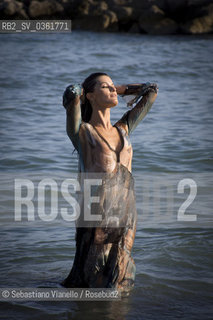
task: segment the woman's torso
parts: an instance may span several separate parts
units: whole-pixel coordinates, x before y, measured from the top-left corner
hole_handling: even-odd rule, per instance
[[[118,131],[120,136],[121,142],[121,149],[118,151],[114,150],[108,142],[92,125],[88,123],[82,122],[79,132],[81,150],[80,151],[80,160],[81,166],[80,171],[89,172],[113,172],[116,168],[117,164],[120,164],[127,168],[130,173],[131,171],[132,156],[133,154],[132,147],[130,142],[129,137],[125,130],[119,125],[114,126]]]

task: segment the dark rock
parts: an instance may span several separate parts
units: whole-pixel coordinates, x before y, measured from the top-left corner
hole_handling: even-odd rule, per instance
[[[90,1],[82,1],[80,5],[78,7],[77,14],[78,18],[80,15],[80,17],[86,15],[90,14],[89,13],[90,8],[91,4]]]
[[[104,11],[108,9],[108,4],[106,2],[102,1],[100,3],[99,1],[97,7],[100,11]]]
[[[205,13],[202,17],[198,17],[191,20],[181,25],[181,30],[183,33],[190,34],[198,34],[209,33],[213,33],[213,4],[210,4],[210,5],[204,8],[203,7],[203,12],[205,12]]]
[[[165,18],[153,24],[153,25],[146,29],[147,33],[151,34],[164,35],[169,34],[173,34],[177,33],[178,28],[178,24],[173,20],[169,18]]]
[[[124,22],[130,20],[128,19],[132,19],[133,12],[133,8],[131,7],[119,6],[117,6],[113,8],[113,10],[116,14],[119,22]]]
[[[186,8],[188,3],[188,1],[186,0],[167,0],[166,3],[167,4],[166,11],[169,13],[173,13],[178,11],[183,8]]]
[[[108,10],[106,13],[110,20],[109,19],[109,24],[107,28],[107,31],[118,31],[118,19],[116,14],[115,13],[115,12]]]
[[[97,16],[103,14],[108,10],[108,6],[106,2],[104,1],[99,2],[99,1],[88,0],[83,0],[79,6],[78,5],[78,9],[77,18],[80,18],[84,16],[90,15],[91,16]]]
[[[187,3],[188,7],[195,6],[200,6],[198,7],[205,6],[212,3],[212,0],[188,0]]]
[[[80,29],[96,31],[98,32],[103,31],[118,31],[117,20],[118,22],[117,17],[115,13],[111,11],[107,10],[101,14],[97,11],[94,11],[92,15],[87,15],[78,19],[73,21],[73,28]]]
[[[115,31],[136,32],[154,34],[170,34],[180,32],[188,34],[207,33],[213,33],[212,20],[213,11],[212,6],[212,0],[100,0],[22,0],[0,0],[0,19],[53,19],[57,18],[62,19],[71,19],[73,29],[77,28],[86,30],[105,31]]]
[[[90,0],[86,1],[84,0],[79,7],[76,22],[74,18],[74,20],[72,24],[74,29],[76,28],[78,29],[82,29],[96,31],[118,31],[118,26],[117,24],[118,20],[116,15],[114,11],[108,10],[108,4],[104,1],[100,1]]]
[[[140,33],[140,28],[138,23],[136,21],[135,24],[134,22],[128,31],[130,33]]]
[[[141,15],[139,19],[139,25],[142,32],[145,32],[149,34],[172,34],[177,32],[178,28],[178,27],[177,23],[173,20],[167,17],[163,11],[155,5],[152,5],[152,7],[144,11]]]
[[[148,8],[143,10],[140,16],[140,20],[155,20],[162,19],[165,15],[164,11],[157,6],[155,5],[150,6],[152,7],[148,7]]]
[[[61,5],[63,6],[64,10],[64,17],[67,18],[71,19],[75,19],[78,14],[79,8],[79,4],[80,0],[79,1],[73,0],[61,0]]]
[[[35,0],[31,2],[29,8],[29,15],[31,18],[35,18],[48,17],[59,15],[60,16],[64,10],[62,5],[56,1],[55,0],[51,0],[37,1]]]
[[[132,26],[136,21],[135,17],[133,14],[133,9],[132,7],[120,6],[113,6],[113,13],[114,11],[116,15],[118,20],[118,27],[120,31],[124,31],[125,32],[129,31],[129,28],[130,30]]]
[[[114,6],[126,6],[131,5],[132,7],[132,0],[107,0],[107,2],[110,8]]]
[[[106,2],[102,1],[94,4],[90,4],[89,10],[88,14],[97,16],[102,14],[106,14],[105,13],[108,9],[108,4],[107,6]]]
[[[5,19],[5,17],[11,19],[27,19],[29,18],[25,11],[24,6],[24,4],[18,1],[12,0],[3,0],[0,4],[0,17],[3,19]]]
[[[186,11],[189,13],[192,8],[192,10],[197,7],[200,8],[213,2],[211,1],[213,0],[151,0],[155,4],[164,11],[168,15],[175,15],[183,13]]]
[[[167,0],[167,8],[165,9],[165,13],[171,18],[175,20],[177,22],[182,24],[191,20],[195,18],[200,17],[204,15],[203,11],[203,7],[208,4],[213,2],[211,1],[213,0],[177,0],[175,1],[171,0]]]

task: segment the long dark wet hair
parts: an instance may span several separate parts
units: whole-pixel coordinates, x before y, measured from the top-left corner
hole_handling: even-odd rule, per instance
[[[108,76],[108,74],[100,72],[96,72],[98,73],[93,73],[85,79],[83,83],[82,82],[82,86],[84,90],[84,102],[81,103],[81,112],[82,120],[85,122],[89,122],[92,115],[92,107],[89,100],[87,99],[86,94],[93,91],[96,84],[96,81],[99,76]]]

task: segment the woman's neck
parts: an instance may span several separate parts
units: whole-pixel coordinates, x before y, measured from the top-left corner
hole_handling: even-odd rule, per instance
[[[110,119],[110,108],[107,108],[107,109],[95,111],[96,112],[92,112],[92,115],[90,120],[89,123],[95,127],[102,127],[104,129],[111,129],[112,127],[112,125]]]

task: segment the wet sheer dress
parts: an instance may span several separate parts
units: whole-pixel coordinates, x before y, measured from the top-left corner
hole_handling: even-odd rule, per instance
[[[135,237],[137,216],[134,189],[134,181],[131,171],[131,165],[133,152],[129,137],[138,124],[145,116],[151,107],[154,101],[152,92],[143,96],[136,106],[124,114],[124,115],[114,126],[118,131],[122,145],[121,149],[117,152],[112,148],[108,142],[90,123],[86,123],[81,120],[80,102],[67,110],[67,133],[78,152],[79,158],[79,179],[83,190],[83,180],[89,177],[101,179],[102,183],[95,189],[95,195],[98,196],[99,201],[91,205],[91,214],[102,216],[101,220],[97,221],[85,221],[85,205],[83,200],[83,191],[81,199],[81,211],[80,216],[76,224],[76,250],[74,262],[70,273],[63,283],[64,287],[101,288],[114,288],[123,291],[128,291],[134,284],[136,268],[131,253]]]

